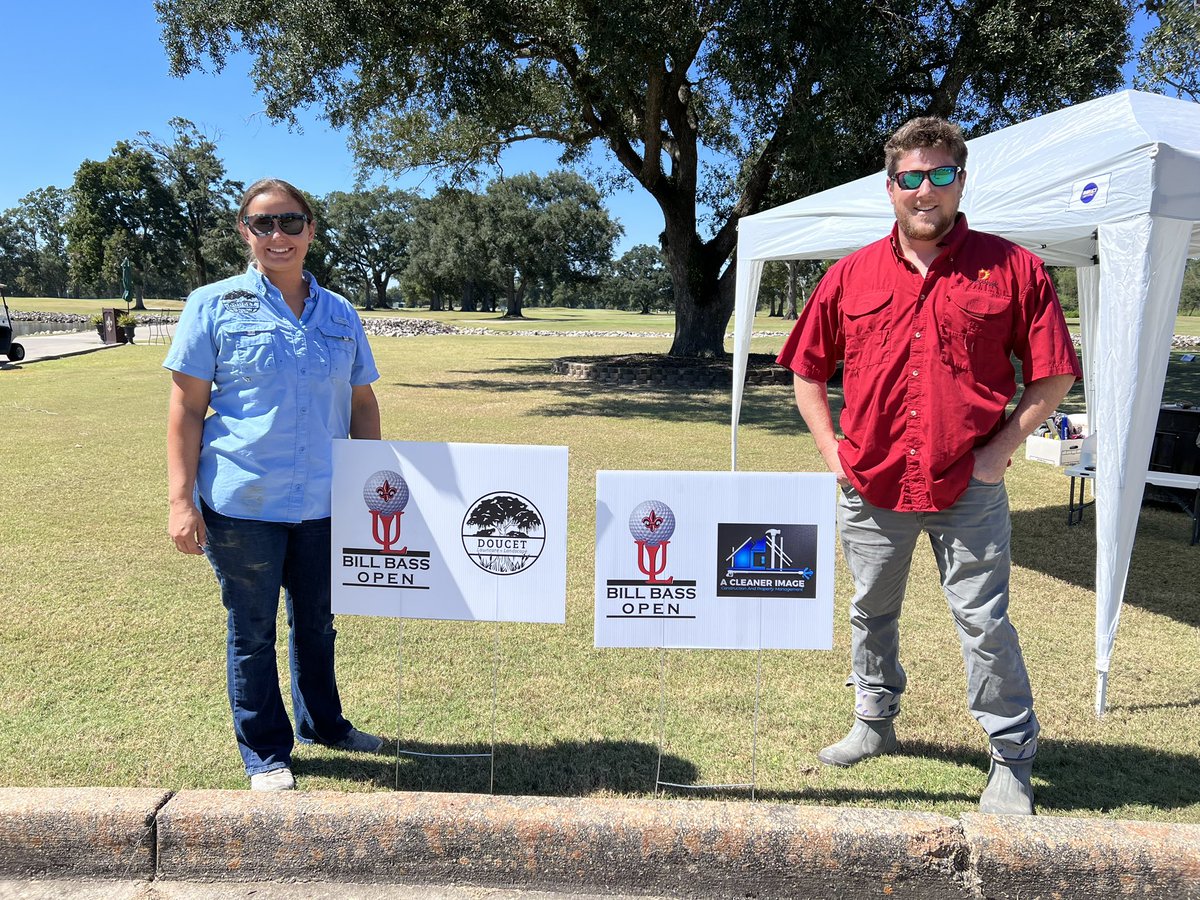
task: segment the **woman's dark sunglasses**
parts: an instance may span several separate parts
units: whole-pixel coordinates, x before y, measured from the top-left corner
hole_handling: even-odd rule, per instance
[[[263,214],[251,216],[243,216],[242,222],[255,234],[262,237],[270,236],[274,231],[277,223],[280,230],[285,234],[294,236],[301,234],[310,220],[309,216],[303,213],[292,212],[280,214]]]
[[[939,187],[948,186],[954,182],[963,169],[957,166],[944,166],[928,170],[909,170],[896,173],[890,178],[897,186],[904,190],[916,190],[927,176],[932,185]]]

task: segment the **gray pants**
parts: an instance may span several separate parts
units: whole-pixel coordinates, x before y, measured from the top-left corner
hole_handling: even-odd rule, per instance
[[[967,490],[950,509],[932,512],[899,512],[873,507],[852,488],[844,488],[839,495],[838,522],[844,553],[857,589],[850,610],[853,673],[847,683],[856,687],[855,715],[866,720],[889,718],[899,712],[899,698],[906,686],[906,675],[899,661],[899,619],[915,545],[921,532],[927,533],[941,574],[941,584],[956,624],[967,674],[967,707],[989,736],[994,757],[1012,762],[1035,756],[1039,726],[1033,708],[1030,684],[1015,631],[1008,618],[1011,522],[1005,485],[991,485],[972,479]]]

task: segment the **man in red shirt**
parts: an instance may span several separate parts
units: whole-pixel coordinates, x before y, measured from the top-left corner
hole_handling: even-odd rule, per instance
[[[967,148],[958,127],[937,118],[919,118],[898,129],[885,146],[887,189],[897,219],[891,235],[839,261],[826,274],[799,318],[777,361],[793,370],[797,405],[826,463],[840,484],[838,522],[844,553],[857,589],[850,610],[856,721],[846,737],[818,753],[824,764],[846,766],[895,750],[894,720],[907,679],[899,661],[898,623],[912,555],[921,532],[928,534],[967,664],[968,708],[988,734],[993,762],[980,807],[983,812],[1032,814],[1030,774],[1038,733],[1030,686],[1015,630],[1008,619],[1011,522],[1003,478],[1011,457],[1028,435],[1051,414],[1082,373],[1054,289],[1040,259],[1007,240],[971,230],[958,210],[965,183]],[[842,440],[835,435],[825,384],[843,361]],[[1012,416],[1004,410],[1017,391],[1012,356],[1020,358],[1024,390]]]

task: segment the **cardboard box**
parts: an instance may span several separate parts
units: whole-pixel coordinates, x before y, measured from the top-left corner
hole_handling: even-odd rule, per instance
[[[1080,462],[1085,438],[1088,436],[1087,415],[1082,414],[1068,415],[1067,418],[1073,429],[1078,428],[1081,432],[1081,437],[1077,439],[1063,440],[1044,437],[1030,436],[1026,441],[1026,459],[1046,463],[1057,466],[1071,466]]]

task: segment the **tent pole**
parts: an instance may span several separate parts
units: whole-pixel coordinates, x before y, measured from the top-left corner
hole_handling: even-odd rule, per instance
[[[1106,700],[1108,672],[1097,671],[1097,677],[1095,707],[1095,712],[1098,719],[1103,718],[1106,707]]]

